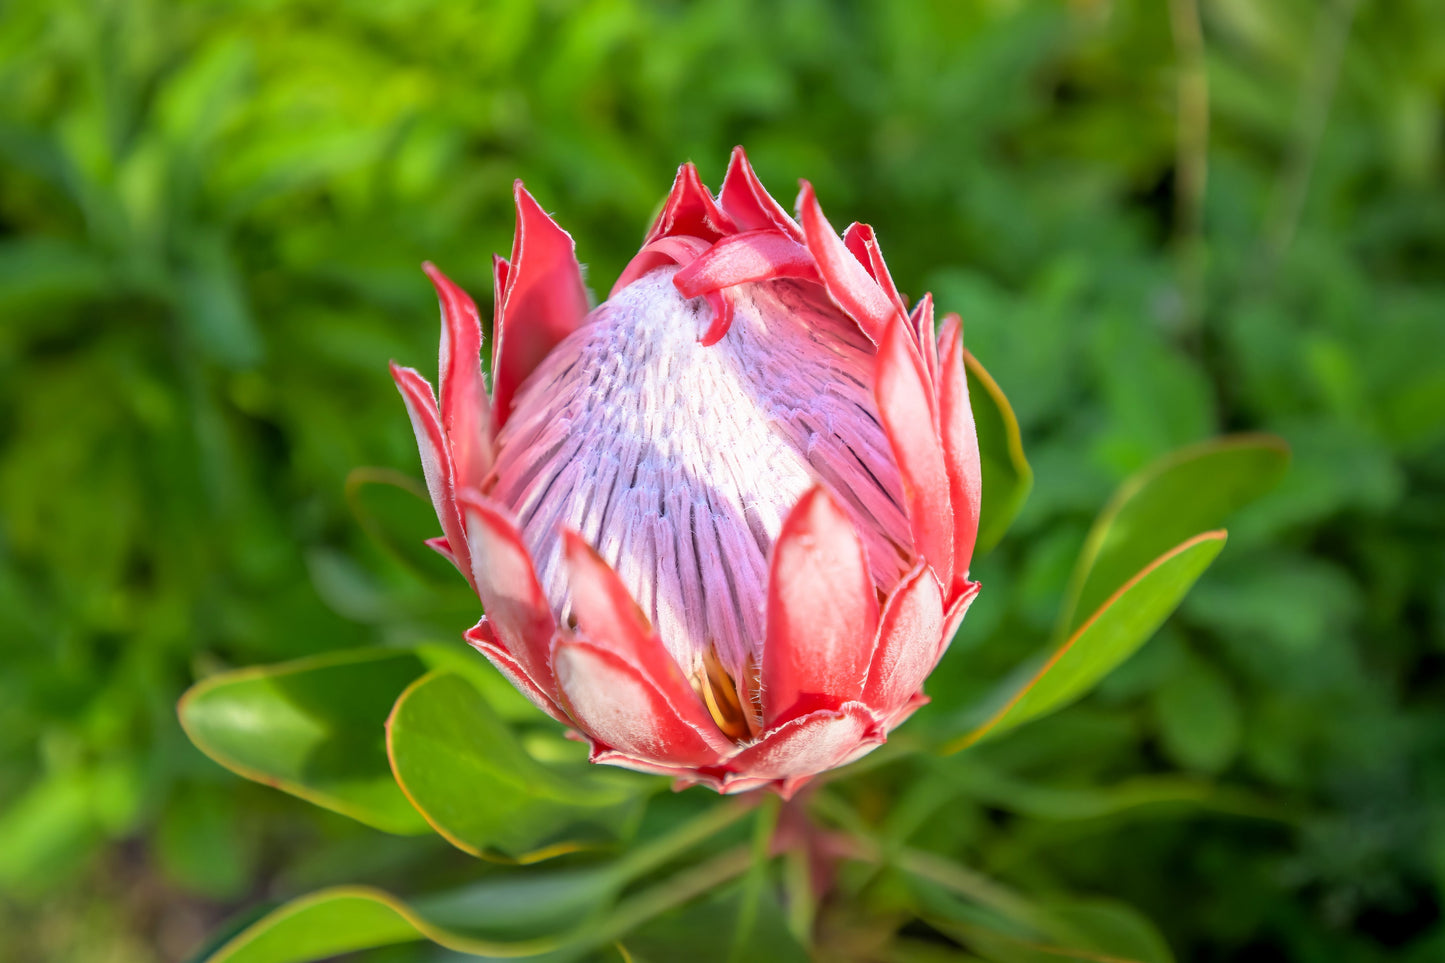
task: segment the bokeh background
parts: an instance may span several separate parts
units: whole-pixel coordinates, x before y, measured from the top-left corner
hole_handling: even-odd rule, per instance
[[[314,0],[12,0],[0,5],[0,959],[118,963],[182,960],[234,913],[333,880],[395,881],[451,867],[445,844],[394,840],[228,774],[188,745],[174,717],[178,693],[209,671],[365,644],[455,638],[476,616],[460,580],[411,544],[433,531],[427,508],[372,482],[419,475],[411,432],[385,368],[390,357],[429,370],[437,328],[434,296],[417,266],[430,258],[489,305],[491,252],[510,250],[510,182],[518,176],[575,237],[594,289],[604,291],[633,252],[679,161],[693,159],[714,189],[737,142],[785,202],[808,176],[835,223],[872,222],[901,288],[964,314],[967,342],[1013,399],[1037,482],[1015,530],[977,570],[988,587],[942,671],[989,682],[1044,640],[1090,519],[1120,480],[1170,449],[1226,431],[1275,431],[1295,452],[1287,481],[1236,523],[1227,551],[1162,634],[1082,705],[972,756],[950,830],[978,868],[1036,893],[1066,888],[1130,901],[1156,920],[1182,960],[1445,960],[1445,356],[1445,10],[1437,0],[987,0],[925,2]],[[434,959],[415,946],[366,960]]]

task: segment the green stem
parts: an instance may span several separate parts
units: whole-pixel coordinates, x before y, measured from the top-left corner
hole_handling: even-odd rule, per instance
[[[587,939],[588,944],[597,945],[614,941],[626,933],[660,914],[685,903],[742,874],[752,863],[751,846],[737,847],[694,867],[679,873],[617,905],[602,928]]]
[[[785,853],[783,859],[784,886],[788,896],[786,918],[789,931],[799,943],[805,946],[810,945],[816,909],[816,903],[807,851],[803,848],[794,848]]]
[[[926,852],[903,847],[888,847],[866,823],[847,805],[820,792],[812,801],[813,807],[850,836],[857,847],[854,855],[861,860],[880,864],[891,863],[908,873],[930,881],[970,900],[1016,920],[1032,923],[1035,917],[1034,909],[1025,899],[986,877],[953,862]]]
[[[895,854],[894,861],[904,871],[937,884],[980,905],[990,908],[1012,919],[1033,924],[1036,916],[1033,906],[1017,894],[982,875],[955,863],[930,853],[911,849],[904,849]]]
[[[748,814],[754,807],[742,802],[729,802],[713,806],[699,816],[661,837],[634,849],[618,860],[613,869],[614,881],[620,886],[663,864],[712,837]]]
[[[878,842],[872,829],[857,813],[853,808],[833,794],[826,791],[819,791],[809,800],[810,808],[822,815],[849,834],[878,848]]]
[[[758,809],[751,846],[751,865],[743,884],[742,902],[739,910],[731,947],[728,959],[729,963],[741,963],[747,956],[747,946],[755,926],[763,888],[766,882],[771,844],[777,825],[782,804],[778,797],[770,795]]]

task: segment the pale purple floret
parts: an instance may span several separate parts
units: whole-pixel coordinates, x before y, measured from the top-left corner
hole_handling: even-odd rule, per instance
[[[510,419],[499,435],[492,497],[512,508],[558,621],[567,621],[570,599],[559,534],[565,527],[577,531],[612,565],[684,672],[697,671],[710,651],[736,679],[759,651],[764,635],[768,557],[787,513],[818,480],[841,497],[864,542],[878,591],[887,593],[905,571],[909,529],[901,502],[901,483],[871,398],[873,347],[847,318],[818,311],[793,284],[749,284],[737,288],[729,337],[708,348],[697,341],[713,316],[704,301],[684,299],[672,284],[675,266],[655,269],[592,312],[585,324],[552,351],[517,394]]]

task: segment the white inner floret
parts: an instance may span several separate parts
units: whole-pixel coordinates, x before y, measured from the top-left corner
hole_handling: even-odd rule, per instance
[[[874,348],[854,325],[831,306],[819,288],[784,280],[732,288],[736,314],[727,336],[708,348],[697,342],[713,315],[704,299],[683,299],[671,282],[675,267],[651,272],[593,311],[584,326],[554,349],[523,385],[498,443],[498,456],[488,493],[515,512],[545,592],[561,622],[571,614],[560,534],[564,527],[578,530],[615,569],[682,669],[698,683],[721,666],[744,691],[764,645],[768,558],[784,519],[807,489],[820,479],[848,510],[864,542],[878,589],[888,591],[902,574],[910,540],[898,473],[872,397]]]

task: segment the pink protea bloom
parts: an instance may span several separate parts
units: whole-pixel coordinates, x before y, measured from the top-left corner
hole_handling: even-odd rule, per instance
[[[767,786],[788,795],[812,776],[865,755],[926,700],[921,690],[979,589],[967,576],[980,516],[980,465],[957,316],[947,316],[937,335],[929,295],[908,311],[866,224],[836,234],[804,181],[794,219],[765,191],[739,147],[716,199],[684,164],[657,220],[605,303],[591,309],[571,237],[516,183],[517,228],[510,262],[496,257],[491,393],[480,366],[481,327],[471,298],[428,264],[441,301],[440,402],[415,370],[392,366],[418,438],[426,480],[445,536],[429,543],[454,563],[478,593],[486,614],[466,638],[538,706],[588,739],[592,759],[733,792]]]

